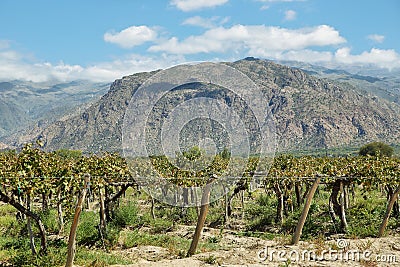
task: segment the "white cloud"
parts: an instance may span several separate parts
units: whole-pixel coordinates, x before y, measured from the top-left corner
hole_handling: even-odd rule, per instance
[[[296,18],[297,13],[293,10],[288,10],[286,11],[285,12],[285,20],[292,21],[290,20],[295,20]]]
[[[208,8],[222,5],[228,2],[230,0],[170,0],[170,4],[185,12],[203,9],[204,8]]]
[[[283,60],[290,60],[295,61],[312,63],[329,62],[333,60],[333,56],[332,52],[328,51],[317,51],[305,49],[306,50],[293,50],[283,53],[282,54],[277,56],[276,59]]]
[[[181,41],[174,37],[164,42],[151,46],[148,51],[157,52],[165,52],[175,54],[185,54],[208,53],[218,52],[223,53],[231,51],[246,51],[255,56],[263,56],[272,52],[279,52],[291,50],[300,50],[312,46],[326,46],[344,43],[346,40],[340,36],[339,32],[330,26],[322,25],[311,28],[303,28],[295,30],[261,25],[242,25],[238,24],[229,28],[219,27],[208,30],[203,35],[191,36]]]
[[[10,41],[6,40],[0,40],[0,50],[9,48],[10,46]]]
[[[260,10],[265,10],[269,9],[269,5],[262,5],[260,8]]]
[[[4,62],[11,62],[17,60],[18,60],[22,57],[16,52],[11,50],[7,50],[3,51],[0,51],[0,59]]]
[[[384,41],[385,37],[386,36],[375,34],[370,34],[372,35],[368,35],[367,38],[378,43],[382,43]]]
[[[180,56],[161,54],[163,55],[144,56],[133,54],[124,56],[124,59],[119,59],[109,62],[102,62],[88,66],[72,65],[61,62],[54,64],[47,62],[39,62],[31,59],[31,58],[10,49],[0,49],[0,81],[23,80],[36,82],[59,81],[63,82],[81,79],[99,82],[110,82],[118,78],[138,72],[149,71],[157,69],[164,68],[181,63],[185,61],[184,57]]]
[[[156,40],[157,36],[157,32],[153,29],[143,25],[141,26],[132,26],[125,29],[119,32],[108,32],[104,34],[104,41],[116,44],[124,48],[131,48],[142,44],[146,42]]]
[[[358,55],[353,55],[350,53],[351,49],[347,47],[345,47],[337,50],[335,54],[335,60],[340,63],[349,64],[372,64],[382,68],[388,68],[388,69],[400,67],[400,56],[394,49],[385,50],[373,48],[369,51],[365,51]]]
[[[338,67],[345,65],[361,66],[372,65],[376,67],[389,69],[400,68],[400,55],[394,50],[385,50],[373,48],[369,51],[365,51],[357,55],[351,54],[351,49],[347,47],[337,49],[334,53],[327,51],[317,51],[305,49],[306,50],[293,50],[273,55],[269,55],[273,58],[280,60],[291,60],[312,63],[328,63],[333,66]]]
[[[180,56],[169,55],[163,54],[155,56],[145,56],[134,54],[124,56],[124,58],[115,60],[110,62],[104,62],[94,65],[86,67],[81,75],[86,79],[96,81],[112,81],[119,78],[139,72],[152,71],[157,69],[161,69],[169,67],[186,61],[184,57]]]
[[[198,26],[204,28],[213,28],[217,26],[218,25],[222,25],[226,23],[229,19],[229,17],[227,17],[221,18],[217,16],[210,18],[206,18],[198,16],[193,16],[195,17],[191,17],[183,21],[182,25],[187,25]]]

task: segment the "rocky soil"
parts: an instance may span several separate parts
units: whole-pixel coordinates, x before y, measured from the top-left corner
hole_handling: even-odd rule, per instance
[[[112,252],[123,256],[136,262],[135,264],[125,265],[125,267],[168,267],[183,266],[187,267],[206,266],[253,266],[370,266],[400,266],[400,236],[377,238],[355,239],[334,239],[327,241],[317,239],[309,242],[301,242],[295,246],[289,246],[290,239],[265,240],[257,238],[236,236],[235,232],[226,230],[219,242],[220,249],[210,252],[201,252],[189,258],[180,258],[165,248],[150,246],[141,246],[128,249],[116,250]],[[193,227],[185,226],[180,226],[177,230],[168,234],[182,236],[187,236],[193,234]],[[220,229],[205,228],[202,237],[203,242],[213,236],[219,236]],[[122,267],[122,265],[113,265],[113,267]],[[291,263],[284,259],[291,258]]]

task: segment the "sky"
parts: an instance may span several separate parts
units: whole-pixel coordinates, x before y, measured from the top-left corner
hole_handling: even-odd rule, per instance
[[[100,82],[110,82],[118,78],[138,72],[170,67],[177,64],[196,61],[233,61],[249,56],[273,60],[292,60],[324,65],[341,66],[345,65],[370,66],[389,69],[400,68],[400,1],[396,0],[193,0],[72,0],[65,1],[46,0],[0,0],[0,82],[18,79],[37,82],[56,81],[68,81],[82,79]]]

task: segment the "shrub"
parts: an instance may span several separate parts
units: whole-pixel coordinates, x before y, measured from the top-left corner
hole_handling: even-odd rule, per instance
[[[160,233],[164,233],[172,231],[174,229],[174,225],[173,222],[166,220],[157,218],[151,222],[151,232],[156,234]]]
[[[91,246],[96,244],[95,243],[99,240],[98,223],[99,225],[99,215],[93,212],[82,212],[80,218],[78,227],[76,241],[77,239],[77,244],[82,245],[87,245]],[[69,228],[68,231],[69,233]]]
[[[47,232],[55,234],[58,233],[59,229],[57,216],[57,212],[55,209],[51,209],[44,212],[39,212],[39,214],[41,218]],[[36,226],[36,225],[34,221],[32,219],[32,224],[35,228]]]
[[[139,210],[136,202],[129,202],[124,205],[121,206],[116,210],[115,215],[114,221],[115,225],[122,227],[131,226],[137,226],[140,222],[140,217],[138,216],[138,212]]]
[[[372,142],[361,147],[359,151],[359,155],[364,156],[370,155],[371,156],[378,156],[378,155],[390,157],[393,155],[394,149],[390,146],[382,142]]]

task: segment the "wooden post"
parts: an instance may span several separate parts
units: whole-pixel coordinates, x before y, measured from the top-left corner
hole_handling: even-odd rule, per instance
[[[317,177],[314,182],[307,195],[305,205],[303,209],[302,213],[297,225],[296,230],[293,236],[291,244],[293,245],[297,245],[300,239],[301,234],[310,208],[313,197],[320,182],[321,178],[322,177],[318,176]]]
[[[204,226],[209,207],[210,193],[211,189],[211,185],[212,181],[216,178],[212,176],[207,183],[205,187],[202,195],[200,213],[198,218],[196,227],[192,242],[188,252],[187,255],[190,256],[194,255]]]
[[[395,191],[391,196],[389,201],[385,215],[380,227],[378,235],[378,237],[382,237],[384,233],[386,227],[392,210],[395,202],[396,202],[397,198],[400,193],[400,184]]]
[[[84,186],[80,193],[75,211],[73,222],[71,226],[69,237],[67,256],[66,267],[72,267],[75,254],[76,240],[76,235],[79,219],[81,213],[87,190],[87,187],[90,181],[90,175],[85,175],[84,178]]]

